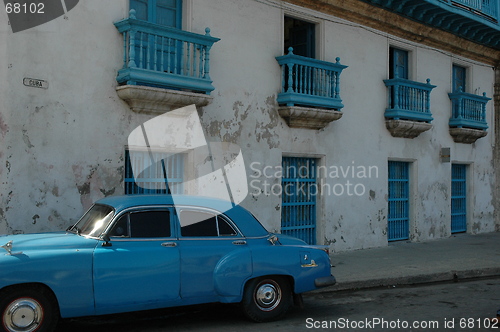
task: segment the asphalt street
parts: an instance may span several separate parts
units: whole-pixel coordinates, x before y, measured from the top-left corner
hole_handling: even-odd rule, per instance
[[[292,308],[284,320],[268,323],[253,323],[245,319],[236,305],[213,304],[93,318],[73,319],[60,322],[57,332],[105,332],[153,332],[176,331],[235,331],[309,331],[313,330],[326,331],[484,331],[500,331],[500,324],[491,321],[500,307],[500,278],[484,278],[454,282],[438,283],[422,285],[381,287],[372,289],[352,290],[309,294],[304,297],[305,308]]]

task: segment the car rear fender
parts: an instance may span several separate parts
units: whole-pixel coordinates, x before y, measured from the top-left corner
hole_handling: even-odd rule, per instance
[[[290,276],[293,280],[293,291],[298,294],[316,289],[315,283],[315,279],[331,275],[330,263],[328,255],[323,251],[315,248],[304,246],[293,246],[272,245],[252,250],[253,266],[253,274],[251,278],[269,275],[277,275]]]
[[[216,293],[222,298],[235,297],[241,298],[243,285],[252,275],[252,254],[248,248],[242,248],[231,252],[219,261],[214,270],[214,285]],[[233,302],[228,300],[221,302]]]

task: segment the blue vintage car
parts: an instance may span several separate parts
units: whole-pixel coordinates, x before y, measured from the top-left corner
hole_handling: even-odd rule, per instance
[[[160,195],[156,196],[137,195],[110,197],[97,201],[78,222],[65,232],[0,236],[0,292],[0,314],[3,330],[10,332],[53,331],[59,318],[108,314],[211,302],[240,303],[244,313],[251,319],[258,322],[274,320],[282,317],[294,300],[300,300],[301,293],[334,284],[327,247],[308,245],[299,239],[270,233],[245,209],[224,201],[197,197]]]

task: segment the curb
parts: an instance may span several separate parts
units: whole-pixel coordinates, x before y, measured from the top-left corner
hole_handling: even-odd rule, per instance
[[[458,270],[446,272],[442,272],[427,274],[388,278],[370,279],[348,282],[340,282],[335,285],[312,291],[311,294],[318,293],[339,292],[337,291],[355,290],[366,289],[380,287],[392,287],[406,285],[414,285],[439,282],[452,281],[459,282],[457,281],[476,278],[500,277],[500,267],[491,267],[489,268]]]

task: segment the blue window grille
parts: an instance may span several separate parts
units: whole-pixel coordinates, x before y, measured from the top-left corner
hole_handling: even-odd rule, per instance
[[[451,185],[451,232],[453,233],[466,232],[467,228],[467,220],[466,216],[467,212],[466,206],[467,202],[466,187],[466,177],[467,165],[459,164],[452,164]]]
[[[184,154],[173,154],[145,151],[125,150],[125,175],[124,179],[125,187],[125,194],[183,194]],[[134,175],[134,170],[138,173]]]
[[[388,241],[408,240],[409,236],[409,163],[403,162],[389,161],[388,166],[388,211]]]
[[[292,157],[283,157],[282,162],[283,173],[282,178],[282,192],[281,233],[296,237],[303,240],[309,244],[316,244],[316,215],[317,177],[316,166],[317,160],[312,158]]]

